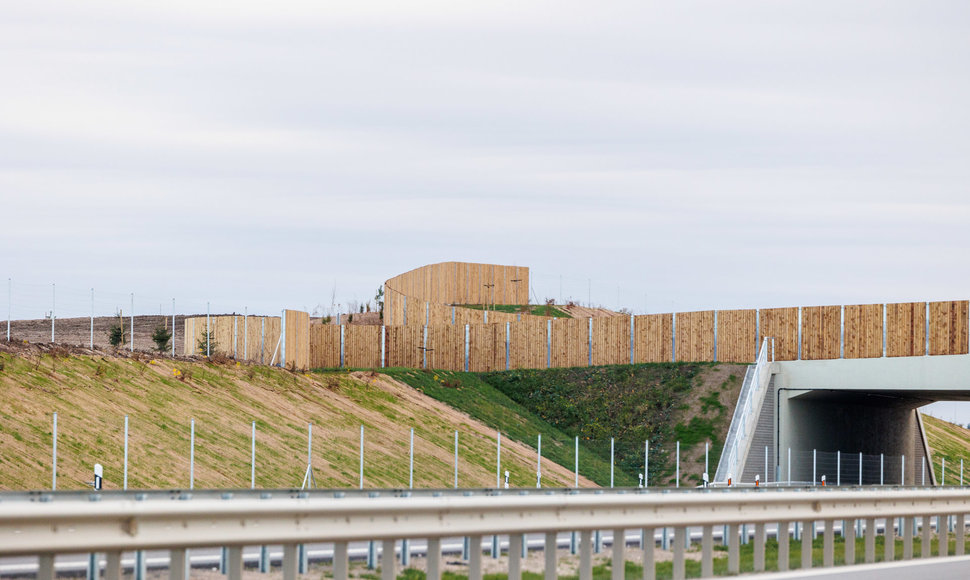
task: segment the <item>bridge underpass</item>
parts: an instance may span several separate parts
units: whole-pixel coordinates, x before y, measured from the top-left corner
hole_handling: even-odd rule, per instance
[[[950,355],[869,359],[771,362],[772,379],[759,415],[758,425],[747,456],[741,482],[749,484],[757,473],[763,481],[818,482],[824,474],[828,484],[858,484],[860,479],[860,456],[862,484],[898,484],[915,485],[936,483],[927,458],[929,454],[918,409],[934,401],[970,401],[970,355]]]

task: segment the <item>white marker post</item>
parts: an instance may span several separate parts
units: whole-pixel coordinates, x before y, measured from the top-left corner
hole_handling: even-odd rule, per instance
[[[194,453],[195,431],[195,423],[194,418],[190,420],[190,490],[194,489]]]
[[[103,466],[97,462],[94,466],[94,478],[93,487],[95,491],[99,491],[102,489],[103,475]]]
[[[252,421],[251,455],[251,489],[255,489],[255,474],[256,466],[255,468],[256,454],[256,421]]]
[[[500,430],[497,434],[497,443],[496,474],[496,489],[500,488],[499,487],[501,468],[501,433]]]
[[[360,436],[359,459],[359,489],[363,489],[364,481],[364,425],[360,425]]]
[[[458,451],[459,435],[457,430],[455,430],[454,435],[454,488],[457,489],[458,487],[458,458],[459,456]]]
[[[53,419],[52,442],[52,490],[56,490],[57,470],[57,412],[53,412]]]
[[[129,430],[129,419],[127,414],[124,420],[124,462],[123,485],[123,489],[127,491],[128,483],[128,451],[129,447],[128,443],[129,437],[128,438]]]
[[[537,478],[536,487],[541,489],[541,434],[538,435],[537,456],[537,470],[536,474]]]

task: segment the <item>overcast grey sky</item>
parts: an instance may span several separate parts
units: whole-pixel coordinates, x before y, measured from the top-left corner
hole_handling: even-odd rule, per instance
[[[64,288],[63,308],[85,314],[88,289],[117,302],[134,291],[139,310],[176,300],[191,312],[212,301],[214,311],[264,311],[325,305],[367,300],[386,278],[426,263],[455,260],[530,265],[534,299],[567,298],[641,312],[963,298],[970,296],[968,161],[970,150],[970,2],[956,1],[510,1],[248,2],[244,1],[5,2],[0,20],[0,231],[0,276],[13,278],[15,314],[43,316],[53,281]]]

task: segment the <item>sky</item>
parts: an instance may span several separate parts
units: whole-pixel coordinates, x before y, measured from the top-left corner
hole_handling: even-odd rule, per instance
[[[427,263],[465,261],[530,266],[533,301],[571,300],[641,313],[734,308],[959,299],[968,297],[970,104],[970,4],[963,0],[895,1],[503,1],[114,1],[62,2],[6,2],[0,22],[0,273],[14,318],[38,318],[53,307],[62,316],[88,314],[92,287],[98,311],[131,307],[138,311],[201,311],[274,313],[285,307],[321,312],[367,302],[385,279]]]

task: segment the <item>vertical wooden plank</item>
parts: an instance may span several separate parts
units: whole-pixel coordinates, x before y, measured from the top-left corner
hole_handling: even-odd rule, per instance
[[[714,361],[714,311],[702,311],[697,312],[676,313],[677,343],[677,361]]]
[[[929,302],[929,355],[946,355],[967,354],[967,319],[968,301],[962,301]]]
[[[849,359],[860,358],[878,358],[882,356],[883,340],[883,304],[867,304],[865,305],[845,305],[845,358]]]
[[[809,360],[835,359],[840,358],[841,324],[841,306],[816,306],[802,308],[802,359]]]
[[[886,324],[887,344],[886,353],[888,357],[906,356],[922,356],[925,352],[925,344],[926,302],[913,302],[911,303],[895,303],[886,305]]]
[[[760,323],[758,343],[761,344],[764,338],[769,336],[775,338],[775,360],[783,361],[790,360],[796,360],[798,355],[798,307],[788,307],[786,308],[773,308],[760,310],[761,324]]]
[[[757,346],[756,327],[756,310],[731,310],[717,311],[717,357],[719,362],[753,362],[756,357]]]
[[[634,316],[634,363],[655,362],[670,362],[672,358],[671,346],[673,318],[673,314],[652,314]]]

